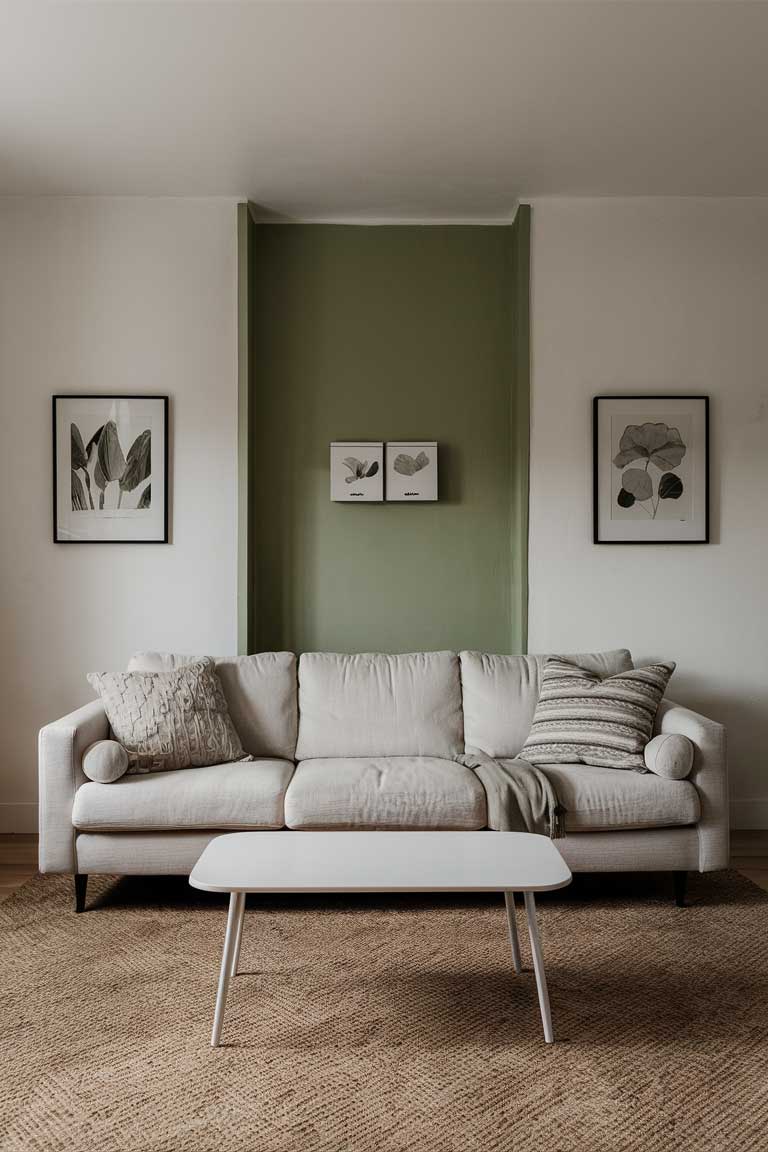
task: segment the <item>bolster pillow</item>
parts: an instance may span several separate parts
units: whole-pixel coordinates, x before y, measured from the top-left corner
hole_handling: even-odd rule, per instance
[[[646,767],[652,772],[660,776],[675,780],[685,779],[689,774],[693,766],[694,750],[692,742],[684,735],[671,733],[657,735],[644,748],[644,759]]]
[[[84,753],[82,761],[82,769],[84,773],[90,780],[107,784],[115,781],[126,773],[129,763],[128,752],[121,744],[113,740],[103,739],[91,744]]]

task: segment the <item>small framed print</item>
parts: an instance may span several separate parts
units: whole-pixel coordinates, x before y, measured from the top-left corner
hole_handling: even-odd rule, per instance
[[[168,396],[56,395],[52,402],[53,430],[53,538],[55,543],[168,543]]]
[[[386,446],[386,501],[436,501],[438,497],[438,466],[436,442],[388,442]]]
[[[330,498],[332,502],[382,502],[384,489],[383,466],[384,442],[333,442],[330,446]]]
[[[709,404],[707,396],[597,396],[593,403],[594,499],[594,543],[662,544],[667,543],[708,543],[709,537]]]

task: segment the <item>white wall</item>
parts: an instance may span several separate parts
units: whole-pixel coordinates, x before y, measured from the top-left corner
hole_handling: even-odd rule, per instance
[[[36,735],[39,727],[93,697],[84,677],[88,670],[122,668],[132,650],[141,647],[221,653],[236,651],[236,221],[233,201],[123,198],[0,199],[0,609],[0,831],[36,829]],[[171,406],[170,545],[53,545],[52,540],[51,394],[80,391],[169,393]]]
[[[768,827],[768,297],[768,200],[534,200],[533,224],[532,325],[533,397],[531,471],[530,650],[573,650],[628,645],[636,659],[667,657],[678,661],[669,695],[724,722],[728,727],[734,820],[739,827]],[[611,393],[698,392],[710,394],[712,543],[707,546],[596,546],[592,544],[591,397]]]

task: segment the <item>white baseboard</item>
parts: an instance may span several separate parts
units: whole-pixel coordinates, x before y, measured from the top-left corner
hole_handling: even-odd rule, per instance
[[[38,807],[36,802],[6,802],[0,804],[0,834],[38,833]]]
[[[768,829],[768,798],[756,798],[733,800],[731,804],[731,827],[737,829]]]

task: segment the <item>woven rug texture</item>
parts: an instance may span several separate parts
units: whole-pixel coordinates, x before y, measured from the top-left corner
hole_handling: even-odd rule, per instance
[[[73,914],[71,877],[36,877],[0,906],[1,1027],[0,1148],[4,1152],[427,1152],[759,1152],[768,1148],[768,895],[734,873],[691,877],[690,907],[677,909],[663,877],[577,877],[572,888],[539,899],[539,914],[557,1044],[544,1045],[522,909],[519,914],[525,972],[514,976],[501,897],[291,897],[248,900],[240,969],[230,993],[221,1049],[208,1047],[226,912],[224,899],[191,890],[183,878],[91,878],[87,913]]]

